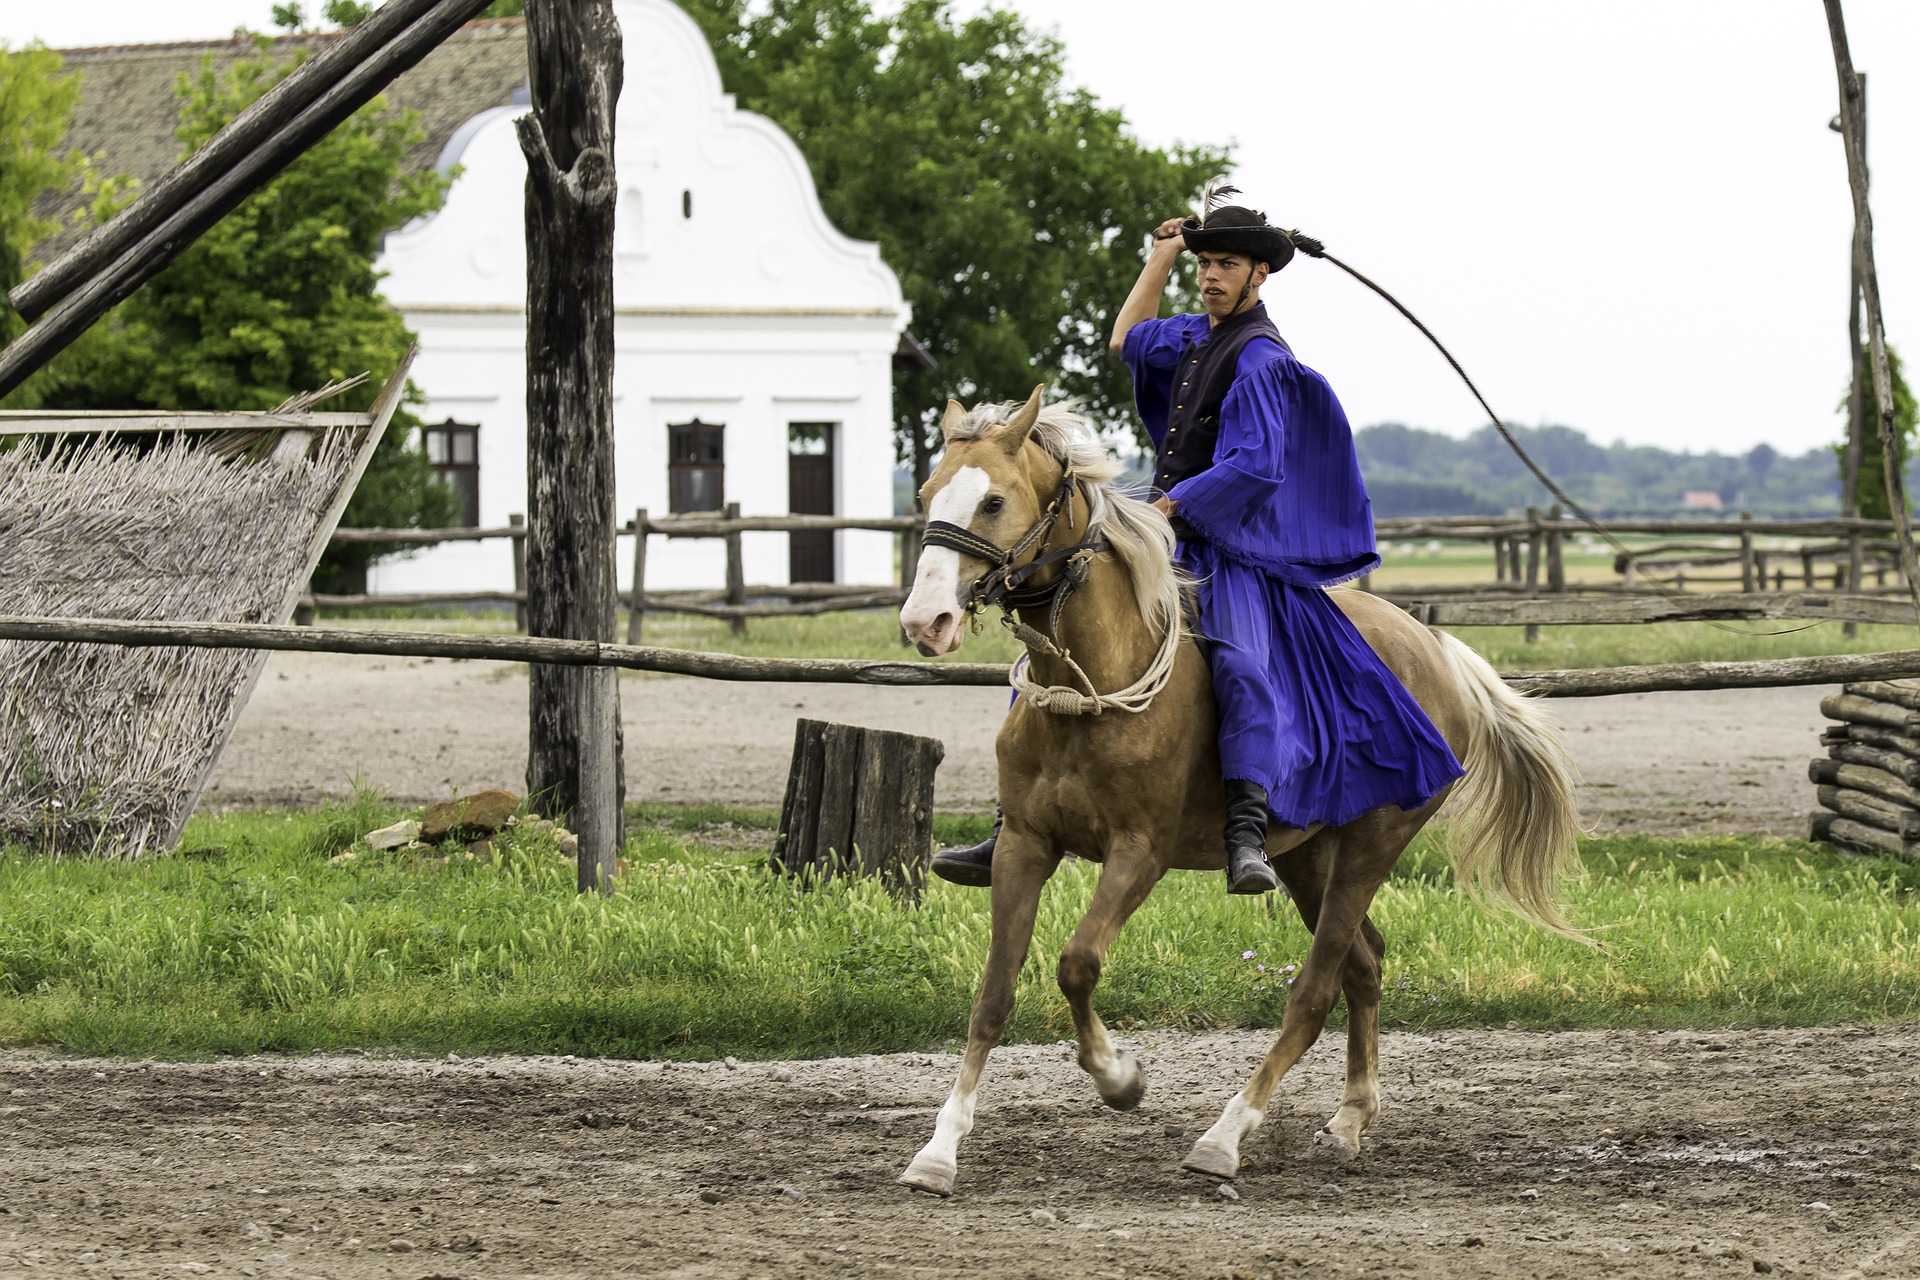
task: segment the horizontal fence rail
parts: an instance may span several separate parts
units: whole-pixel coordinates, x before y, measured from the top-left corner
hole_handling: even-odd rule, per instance
[[[1007,684],[1008,668],[1000,665],[863,660],[750,658],[718,653],[562,639],[334,629],[205,622],[199,623],[0,616],[0,640],[93,643],[140,647],[175,646],[490,660],[622,668],[734,681],[852,683],[894,686],[991,686]],[[1920,649],[1889,652],[1756,661],[1680,663],[1609,668],[1505,672],[1501,678],[1520,692],[1543,697],[1586,697],[1653,692],[1799,686],[1920,676]]]
[[[1912,620],[1893,560],[1892,522],[1840,517],[1787,520],[1614,520],[1602,524],[1611,533],[1682,539],[1632,548],[1613,557],[1618,582],[1568,582],[1564,564],[1564,541],[1590,528],[1553,510],[1516,517],[1473,516],[1388,519],[1375,523],[1381,545],[1412,539],[1488,542],[1494,553],[1495,581],[1374,587],[1370,577],[1358,583],[1436,626],[1523,626],[1531,640],[1539,626],[1730,620],[1786,620],[1898,623]],[[728,620],[739,633],[750,619],[893,607],[904,602],[919,545],[922,516],[865,517],[785,514],[745,516],[731,503],[726,512],[651,516],[643,508],[617,530],[621,535],[720,538],[727,542],[727,583],[703,590],[647,590],[645,537],[634,544],[633,586],[621,600],[628,613],[627,642],[638,644],[645,613],[675,613]],[[744,585],[740,538],[743,533],[861,530],[898,534],[901,582],[897,585],[820,583]],[[505,538],[514,542],[514,589],[382,595],[310,595],[302,601],[301,621],[316,609],[511,604],[523,631],[526,600],[523,563],[524,522],[517,516],[506,526],[451,529],[358,528],[336,530],[335,543],[407,547]],[[1804,539],[1797,548],[1757,547],[1755,535]],[[1684,603],[1673,595],[1688,588],[1709,588]]]

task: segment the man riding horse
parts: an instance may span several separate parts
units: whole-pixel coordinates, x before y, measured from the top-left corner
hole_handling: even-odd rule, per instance
[[[1417,808],[1462,775],[1461,766],[1433,723],[1325,591],[1378,565],[1368,499],[1345,414],[1324,378],[1296,360],[1260,302],[1260,287],[1296,252],[1293,237],[1243,205],[1212,207],[1231,187],[1210,191],[1204,216],[1162,222],[1147,262],[1116,318],[1110,343],[1133,374],[1137,407],[1155,447],[1154,501],[1176,530],[1179,565],[1195,579],[1219,719],[1219,751],[1227,799],[1225,834],[1229,893],[1256,895],[1278,887],[1265,851],[1269,814],[1288,827],[1340,826],[1377,807]],[[934,873],[961,885],[988,886],[1000,823],[980,845],[937,853]],[[1178,255],[1193,251],[1204,312],[1154,319]]]

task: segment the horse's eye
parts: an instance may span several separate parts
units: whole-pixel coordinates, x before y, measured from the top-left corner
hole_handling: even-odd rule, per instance
[[[1004,509],[1005,501],[1003,497],[993,494],[982,501],[980,509],[983,514],[991,516],[999,514]]]

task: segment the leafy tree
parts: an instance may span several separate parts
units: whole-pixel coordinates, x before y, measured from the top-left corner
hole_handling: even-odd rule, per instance
[[[1516,435],[1586,506],[1610,516],[1678,516],[1682,493],[1688,490],[1714,490],[1767,517],[1831,515],[1837,507],[1831,451],[1824,446],[1792,457],[1763,445],[1741,454],[1671,452],[1651,446],[1597,445],[1578,432],[1564,427],[1525,427],[1509,424]],[[1463,439],[1398,424],[1381,424],[1356,431],[1356,446],[1379,517],[1515,511],[1528,505],[1545,506],[1553,500],[1520,465],[1490,425]]]
[[[338,26],[349,27],[355,25],[369,15],[375,6],[371,2],[364,3],[359,0],[325,0],[319,12],[325,20]],[[274,4],[271,11],[272,20],[276,26],[289,31],[303,30],[309,26],[304,4],[294,2]]]
[[[0,296],[27,277],[31,249],[59,229],[58,221],[35,213],[35,204],[48,194],[64,199],[79,191],[93,196],[82,217],[98,217],[110,212],[126,185],[121,180],[102,181],[87,156],[67,149],[66,140],[79,90],[78,76],[64,73],[61,55],[35,43],[16,51],[0,42]],[[4,399],[9,408],[39,408],[65,384],[81,378],[99,346],[90,334]],[[0,297],[0,347],[13,340],[27,325]]]
[[[1132,135],[1122,114],[1063,80],[1061,43],[996,7],[960,20],[944,0],[908,0],[896,9],[862,0],[682,0],[710,36],[724,83],[742,107],[769,116],[794,138],[809,161],[827,216],[846,234],[879,242],[913,309],[912,331],[940,363],[934,371],[913,370],[896,376],[896,425],[901,452],[923,479],[945,400],[1022,397],[1037,380],[1082,399],[1096,420],[1133,424],[1130,379],[1105,348],[1113,316],[1139,272],[1146,235],[1162,219],[1187,209],[1207,177],[1229,166],[1225,147],[1149,148]],[[1190,275],[1182,272],[1174,298],[1191,302]],[[489,13],[520,13],[519,0],[502,0]]]
[[[1854,375],[1867,390],[1867,434],[1861,457],[1858,494],[1860,515],[1865,518],[1887,520],[1892,518],[1886,487],[1883,445],[1879,437],[1868,355],[1863,347],[1860,365]],[[1914,394],[1904,379],[1902,362],[1890,345],[1887,352],[1891,376],[1896,452],[1903,477],[1908,473],[1917,426],[1920,422]],[[1843,484],[1847,441],[1845,430],[1835,448]],[[1849,411],[1848,398],[1843,398],[1838,409],[1844,417]]]

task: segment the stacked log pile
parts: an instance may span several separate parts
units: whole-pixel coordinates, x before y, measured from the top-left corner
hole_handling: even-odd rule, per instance
[[[1810,815],[1810,838],[1843,846],[1889,853],[1920,862],[1920,680],[1855,682],[1821,701],[1821,712],[1834,722],[1821,734],[1828,758],[1812,760],[1808,771],[1822,809]]]

